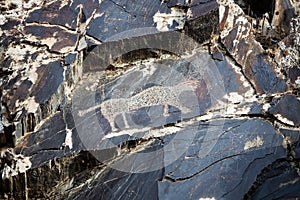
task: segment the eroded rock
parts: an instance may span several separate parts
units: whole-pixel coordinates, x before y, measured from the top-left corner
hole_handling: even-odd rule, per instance
[[[147,0],[131,2],[120,0],[86,1],[76,0],[72,1],[62,0],[53,2],[24,2],[17,4],[13,1],[1,2],[0,27],[0,56],[1,60],[0,77],[1,94],[0,117],[0,145],[1,149],[0,170],[0,199],[7,199],[126,199],[159,199],[180,198],[184,199],[291,198],[299,196],[299,103],[298,97],[299,93],[299,20],[297,3],[284,0],[258,2],[254,1],[174,0]]]

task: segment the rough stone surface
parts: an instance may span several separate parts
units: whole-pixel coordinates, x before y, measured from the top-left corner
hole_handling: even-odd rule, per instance
[[[300,3],[293,0],[254,1],[242,0],[143,0],[139,1],[115,0],[92,0],[24,1],[11,0],[0,2],[0,199],[296,199],[300,197],[300,102],[299,98],[300,78]]]

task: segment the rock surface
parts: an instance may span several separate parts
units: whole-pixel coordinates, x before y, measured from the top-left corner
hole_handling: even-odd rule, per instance
[[[139,1],[111,0],[93,1],[89,0],[27,1],[8,0],[0,3],[0,99],[0,199],[294,199],[300,196],[300,101],[299,97],[300,75],[300,14],[299,2],[290,0],[258,1],[238,0],[143,0]]]

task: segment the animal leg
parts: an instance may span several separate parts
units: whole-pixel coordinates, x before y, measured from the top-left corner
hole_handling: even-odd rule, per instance
[[[111,127],[111,131],[114,132],[118,131],[117,130],[117,128],[115,126],[114,120],[114,116],[111,116],[107,117],[107,119]]]
[[[165,104],[164,106],[164,110],[163,115],[165,116],[169,116],[168,109],[168,104]]]
[[[126,129],[129,128],[128,122],[126,118],[125,112],[122,112],[122,115],[124,123]]]

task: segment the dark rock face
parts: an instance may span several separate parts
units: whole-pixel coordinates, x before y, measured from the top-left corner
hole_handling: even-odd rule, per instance
[[[0,4],[0,149],[0,199],[252,199],[292,199],[300,196],[300,151],[299,84],[300,31],[299,3],[287,0],[262,1],[168,0],[144,0],[140,1],[108,0],[99,1],[65,0],[50,2],[38,2],[30,0],[19,5],[5,1]]]
[[[49,45],[50,50],[56,52],[60,52],[64,53],[72,50],[75,49],[77,40],[77,34],[74,30],[74,32],[70,32],[63,29],[64,28],[57,27],[34,25],[29,25],[24,28],[25,29],[24,31],[26,35],[30,35],[29,40],[40,42],[40,43],[45,45]],[[63,38],[68,38],[66,39]]]
[[[281,78],[276,75],[275,70],[275,63],[270,63],[263,48],[253,37],[251,33],[251,25],[243,15],[239,15],[242,13],[242,9],[238,10],[236,14],[232,11],[234,9],[227,6],[224,6],[225,11],[228,10],[222,17],[222,23],[224,23],[224,27],[222,27],[224,35],[221,35],[224,45],[227,50],[233,57],[236,61],[242,68],[247,79],[249,79],[253,85],[258,94],[267,93],[271,93],[282,92],[286,91],[287,87],[285,82]],[[232,24],[232,22],[228,21],[232,17],[236,20],[242,20],[242,23],[238,24]]]
[[[299,108],[300,110],[300,102],[298,98],[296,96],[292,95],[284,95],[283,97],[278,100],[275,100],[274,106],[270,108],[269,112],[272,114],[280,114],[282,117],[287,119],[288,120],[292,121],[293,125],[298,126],[300,125],[300,119],[298,113]]]
[[[36,97],[36,102],[39,103],[44,103],[48,101],[52,95],[56,92],[63,81],[63,69],[60,63],[61,62],[52,62],[54,63],[50,63],[46,66],[41,66],[37,71],[38,77],[39,77],[36,84],[32,89],[31,97],[32,96]]]

